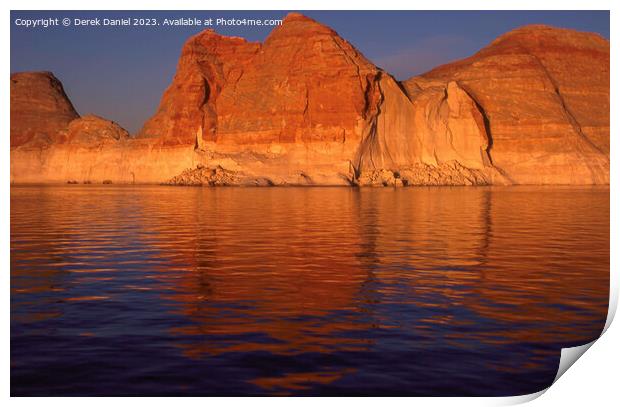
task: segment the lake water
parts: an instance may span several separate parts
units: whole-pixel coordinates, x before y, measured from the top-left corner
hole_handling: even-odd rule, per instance
[[[609,290],[609,188],[528,187],[482,188],[478,187],[381,189],[327,188],[195,188],[155,186],[71,185],[63,186],[11,186],[11,394],[16,395],[513,395],[536,392],[550,385],[556,375],[561,347],[580,345],[598,337],[606,320]]]

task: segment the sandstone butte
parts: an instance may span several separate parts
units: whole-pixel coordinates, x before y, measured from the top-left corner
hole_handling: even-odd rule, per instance
[[[156,112],[133,137],[115,123],[95,116],[79,117],[58,80],[49,72],[11,74],[11,182],[63,182],[165,183],[187,185],[376,185],[609,184],[609,145],[610,86],[609,42],[598,35],[544,26],[526,26],[504,34],[471,57],[438,67],[423,75],[400,82],[375,65],[330,28],[294,12],[260,44],[206,30],[189,39],[184,45],[173,81],[164,94]]]

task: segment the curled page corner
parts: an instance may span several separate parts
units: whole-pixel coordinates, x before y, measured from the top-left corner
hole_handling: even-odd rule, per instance
[[[561,353],[560,361],[557,374],[553,382],[553,384],[584,354],[597,340],[598,340],[598,338],[583,345],[578,346],[569,348],[562,348]]]
[[[613,273],[610,273],[610,295],[608,311],[606,323],[600,336],[599,337],[603,335],[607,330],[611,324],[615,316],[616,311],[618,303],[618,298],[619,284],[618,280]]]
[[[609,307],[605,325],[599,337],[588,343],[579,346],[568,348],[562,348],[558,370],[552,384],[548,387],[544,389],[534,393],[523,395],[503,398],[495,405],[514,405],[526,403],[534,400],[541,396],[581,357],[607,330],[614,319],[618,302],[618,295],[617,282],[612,273],[610,277],[611,288],[610,292]]]
[[[546,388],[534,393],[517,396],[502,398],[500,402],[495,405],[516,405],[526,403],[534,400],[543,395],[574,363],[595,343],[598,338],[593,341],[583,345],[569,348],[562,348],[561,353],[558,371],[551,385]]]
[[[608,329],[614,319],[618,303],[618,286],[619,282],[616,276],[612,273],[610,273],[610,293],[607,317],[605,325],[599,337],[590,342],[583,345],[569,348],[562,348],[558,371],[552,385],[578,360]]]
[[[557,374],[552,384],[553,384],[577,361],[608,329],[614,319],[618,301],[617,294],[617,290],[612,289],[609,302],[609,307],[605,325],[599,337],[588,343],[579,346],[568,348],[563,348],[561,351],[560,361]]]
[[[552,384],[553,384],[578,360],[607,330],[611,324],[615,316],[618,300],[618,293],[617,289],[614,289],[614,283],[612,280],[612,288],[610,294],[609,307],[605,325],[599,337],[588,343],[579,346],[568,348],[563,348],[561,351],[560,361],[557,374]]]
[[[517,405],[526,403],[532,401],[536,399],[545,393],[550,387],[544,389],[537,392],[523,395],[507,397],[500,398],[495,405],[505,406],[512,405]]]

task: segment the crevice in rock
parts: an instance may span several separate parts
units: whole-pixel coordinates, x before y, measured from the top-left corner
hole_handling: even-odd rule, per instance
[[[392,78],[405,97],[407,98],[410,103],[412,103],[413,102],[405,87],[402,82],[395,79],[391,74],[387,74],[388,76]]]
[[[364,94],[364,88],[362,80],[360,73],[361,73],[361,70],[359,65],[352,56],[349,55],[349,54],[342,46],[338,41],[339,37],[337,37],[331,36],[332,39],[336,45],[342,52],[349,61],[350,63],[354,65],[356,70],[357,76],[359,80],[360,85],[360,89]]]
[[[309,116],[308,118],[309,100],[309,90],[306,84],[305,89],[305,102],[303,112],[304,123],[309,123],[310,121]]]
[[[563,112],[571,126],[579,138],[595,151],[605,157],[605,154],[583,131],[580,124],[568,107],[564,98],[560,91],[559,86],[540,58],[536,55],[532,54],[531,55],[537,62],[550,82]],[[601,165],[598,163],[592,162],[590,157],[582,149],[576,146],[578,152],[582,155],[585,164],[589,170],[594,183],[598,183],[600,179],[600,173]]]
[[[356,153],[353,165],[355,175],[357,179],[361,173],[365,158],[369,163],[372,168],[377,168],[373,155],[375,149],[381,150],[377,140],[377,122],[381,111],[381,107],[384,101],[384,96],[379,83],[381,79],[382,72],[380,70],[373,78],[372,82],[370,82],[365,93],[366,102],[365,115],[369,124]],[[374,103],[376,110],[369,118],[370,110]],[[379,95],[378,100],[374,100],[374,94],[377,90]]]
[[[492,156],[491,152],[493,145],[493,137],[491,132],[490,121],[486,112],[480,103],[464,85],[457,83],[460,88],[470,97],[476,107],[478,111],[482,116],[484,128],[487,140],[487,148],[484,150],[490,165],[495,166]]]
[[[552,85],[555,93],[557,97],[562,109],[569,122],[575,131],[584,141],[602,155],[606,154],[588,138],[588,136],[583,133],[581,126],[573,114],[568,107],[559,89],[559,86],[542,61],[539,57],[533,54],[530,54],[537,62],[539,64],[545,75]]]

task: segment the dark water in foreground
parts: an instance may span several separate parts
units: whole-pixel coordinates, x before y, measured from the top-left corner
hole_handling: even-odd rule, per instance
[[[72,185],[62,187],[11,187],[11,393],[17,395],[517,395],[547,388],[556,374],[561,347],[580,345],[598,336],[606,319],[609,284],[609,188],[445,188],[371,189],[327,188],[196,188]]]

